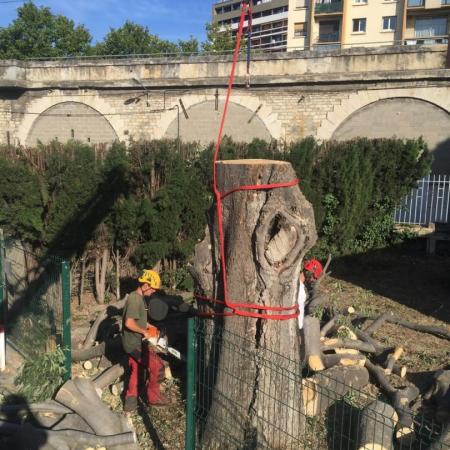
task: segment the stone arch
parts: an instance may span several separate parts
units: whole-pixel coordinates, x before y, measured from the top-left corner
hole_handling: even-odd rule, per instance
[[[332,112],[328,114],[327,118],[318,130],[317,136],[321,139],[335,139],[339,140],[350,139],[358,136],[372,138],[383,137],[413,138],[422,136],[434,154],[433,171],[437,173],[450,173],[450,89],[447,96],[440,90],[429,88],[427,89],[406,89],[358,92],[352,95]]]
[[[271,109],[257,98],[237,95],[230,101],[224,134],[228,135],[237,141],[250,142],[254,137],[266,140],[279,139],[281,134],[281,126],[277,116]],[[220,120],[223,109],[224,96],[219,97],[219,104],[216,112],[215,101],[211,99],[211,95],[188,95],[182,99],[190,119],[186,119],[180,107],[180,135],[182,140],[191,141],[196,141],[206,144],[216,139]],[[163,114],[158,129],[160,133],[159,138],[166,137],[177,138],[177,109],[172,104],[172,108]]]
[[[102,143],[111,143],[117,140],[117,135],[113,128],[103,115],[92,107],[80,102],[67,101],[56,104],[44,111],[37,117],[32,126],[26,140],[26,145],[30,146],[34,146],[37,142],[48,143],[55,139],[64,142],[73,139],[93,144]]]
[[[51,111],[57,112],[59,109],[51,110],[51,108],[69,103],[77,105],[78,109],[82,108],[82,116],[86,114],[93,114],[87,117],[87,120],[97,116],[97,120],[102,120],[103,125],[111,132],[109,136],[115,135],[112,141],[123,135],[124,131],[124,126],[119,116],[115,115],[109,115],[111,109],[111,105],[103,99],[96,95],[83,95],[81,103],[79,95],[64,95],[63,97],[59,91],[54,91],[42,97],[37,98],[27,103],[26,109],[22,119],[18,124],[16,130],[16,137],[19,144],[29,144],[34,138],[39,121],[45,116],[45,113],[54,120],[54,117],[49,115]],[[73,115],[72,119],[80,119],[80,117]],[[91,138],[91,143],[97,142],[97,140]],[[75,139],[80,139],[80,136],[75,135]],[[74,129],[69,127],[69,134],[71,129]],[[63,108],[63,106],[59,106],[58,108]]]

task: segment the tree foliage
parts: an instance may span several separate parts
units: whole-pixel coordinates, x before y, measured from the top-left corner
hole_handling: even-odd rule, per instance
[[[73,20],[61,15],[53,15],[48,7],[37,7],[32,2],[28,2],[18,8],[17,17],[9,26],[0,29],[0,59],[20,59],[38,57],[55,57],[85,55],[90,47],[91,35],[83,25],[76,26]]]
[[[206,41],[202,43],[202,48],[204,52],[211,53],[219,53],[232,52],[235,48],[236,43],[234,38],[230,27],[226,27],[223,31],[218,23],[206,24]],[[245,40],[243,40],[241,44],[241,49],[245,48]]]
[[[212,145],[200,152],[193,144],[179,144],[175,139],[146,142],[133,142],[126,150],[123,144],[116,143],[105,156],[100,157],[92,148],[80,143],[55,144],[47,154],[44,169],[39,171],[25,161],[12,161],[6,156],[0,157],[0,224],[8,233],[67,256],[83,253],[87,248],[100,249],[110,247],[128,256],[137,267],[152,266],[158,262],[184,263],[191,257],[195,243],[202,237],[207,218],[207,209],[211,205]],[[264,158],[291,161],[300,181],[300,187],[314,208],[319,241],[314,251],[319,257],[330,251],[335,255],[359,252],[389,244],[395,236],[393,232],[392,210],[406,193],[429,170],[430,162],[426,147],[422,140],[366,139],[318,144],[313,138],[307,138],[284,148],[259,140],[246,144],[238,144],[225,137],[221,149],[221,159]]]
[[[173,54],[179,52],[179,48],[175,43],[159,38],[157,35],[151,34],[148,28],[130,21],[126,21],[123,26],[115,29],[113,27],[105,37],[104,41],[96,45],[93,51],[94,54],[105,55],[119,55],[142,54],[159,54],[164,53]]]

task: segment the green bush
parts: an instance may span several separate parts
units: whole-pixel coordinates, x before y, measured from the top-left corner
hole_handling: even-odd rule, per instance
[[[55,351],[48,353],[44,353],[25,362],[22,367],[20,373],[15,381],[20,389],[20,393],[31,403],[50,399],[56,391],[64,382],[65,369],[64,364],[65,359],[63,351],[58,347]]]
[[[200,152],[196,144],[179,144],[175,139],[145,142],[132,142],[129,147],[116,143],[106,155],[99,155],[90,147],[74,141],[65,145],[55,143],[48,148],[40,148],[45,163],[39,171],[28,161],[12,161],[6,156],[0,156],[0,224],[19,237],[64,252],[68,256],[82,253],[87,243],[94,240],[99,225],[104,223],[103,243],[129,255],[136,266],[151,266],[160,261],[176,261],[178,267],[190,259],[196,242],[202,237],[211,200],[213,145]],[[321,257],[330,252],[335,255],[359,252],[388,245],[394,241],[392,209],[429,169],[431,160],[423,140],[374,139],[357,139],[345,142],[326,142],[320,145],[312,138],[307,138],[280,149],[273,143],[256,140],[248,144],[234,142],[224,137],[219,159],[260,158],[286,160],[292,164],[300,181],[301,190],[313,205],[319,240],[312,253]]]

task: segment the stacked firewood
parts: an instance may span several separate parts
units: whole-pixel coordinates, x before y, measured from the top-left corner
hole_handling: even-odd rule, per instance
[[[444,339],[450,339],[450,333],[444,328],[413,323],[396,318],[390,311],[375,317],[358,314],[353,307],[337,310],[327,306],[328,298],[318,293],[319,284],[327,274],[330,257],[324,271],[310,291],[310,297],[305,309],[303,333],[305,356],[303,364],[310,375],[303,379],[302,398],[305,414],[309,416],[316,416],[324,413],[331,404],[352,390],[359,390],[371,382],[379,388],[386,400],[377,400],[366,406],[361,415],[358,445],[358,450],[368,449],[389,450],[394,448],[394,440],[412,442],[415,438],[413,406],[416,401],[423,400],[434,403],[436,421],[447,425],[450,419],[450,370],[439,370],[434,373],[429,392],[420,392],[419,388],[411,383],[406,383],[401,387],[394,387],[391,378],[393,374],[406,381],[408,368],[398,362],[405,349],[401,347],[388,347],[379,342],[373,335],[387,322],[422,332],[433,334]],[[450,445],[449,425],[432,449],[445,448],[444,443]],[[360,325],[368,321],[369,325],[364,327]],[[325,320],[318,319],[320,314]]]

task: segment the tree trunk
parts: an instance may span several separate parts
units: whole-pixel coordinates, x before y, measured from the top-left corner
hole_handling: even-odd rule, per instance
[[[216,336],[216,346],[207,338],[200,353],[206,357],[202,362],[207,366],[204,373],[215,373],[208,381],[208,388],[214,388],[202,444],[207,449],[224,448],[225,441],[215,433],[215,427],[219,426],[230,445],[235,442],[251,445],[262,444],[270,448],[290,448],[301,433],[305,417],[298,408],[300,397],[300,341],[297,320],[269,320],[235,316],[205,322],[207,336]],[[294,187],[265,190],[238,191],[223,198],[223,222],[229,301],[286,307],[295,305],[302,259],[307,251],[314,245],[316,238],[313,210],[298,188]],[[217,164],[218,190],[225,192],[242,185],[268,184],[286,182],[296,178],[290,163],[262,160],[242,160],[238,161],[222,161]],[[217,226],[213,219],[207,230],[206,237],[196,248],[193,272],[200,293],[222,299],[223,288],[218,259]],[[200,307],[203,311],[211,311],[211,305]]]
[[[97,256],[95,263],[95,277],[96,283],[97,303],[104,303],[105,299],[105,294],[106,278],[107,268],[109,260],[109,249],[105,248],[102,252],[101,257]]]
[[[79,298],[79,306],[81,306],[82,298],[82,297],[84,293],[85,277],[86,273],[86,254],[83,254],[82,258],[81,259],[81,277],[80,281]]]
[[[119,300],[120,298],[120,254],[119,249],[116,249],[115,258],[116,256],[116,299]]]

